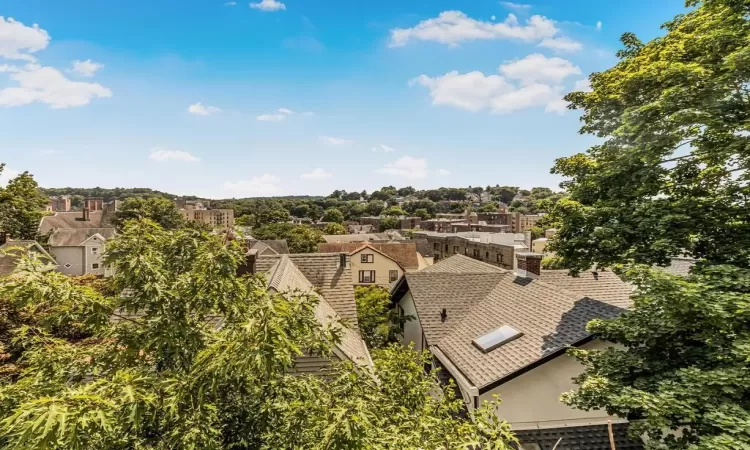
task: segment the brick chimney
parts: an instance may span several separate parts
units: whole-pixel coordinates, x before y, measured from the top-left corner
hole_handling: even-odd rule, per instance
[[[338,254],[340,258],[339,261],[339,268],[343,268],[342,269],[346,268],[347,264],[348,253],[342,252]]]
[[[539,253],[525,252],[516,252],[517,267],[516,272],[517,276],[532,279],[537,279],[541,274],[541,263],[543,255]]]
[[[245,255],[245,261],[238,266],[237,272],[237,276],[242,276],[248,274],[252,275],[256,273],[256,263],[257,259],[258,251],[257,249],[250,249]]]

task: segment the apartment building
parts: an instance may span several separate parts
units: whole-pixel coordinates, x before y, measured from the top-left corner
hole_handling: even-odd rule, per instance
[[[187,208],[179,210],[185,220],[193,221],[203,223],[213,228],[232,228],[234,225],[234,211],[231,209],[197,209]]]
[[[443,233],[424,231],[419,231],[414,234],[414,239],[426,239],[433,250],[435,262],[457,254],[466,256],[509,270],[513,270],[516,252],[529,251],[529,237],[523,234],[503,233],[481,233],[477,232],[455,233]]]
[[[49,202],[47,209],[54,212],[66,212],[70,211],[71,207],[71,198],[68,196],[58,196],[54,197],[50,197]]]

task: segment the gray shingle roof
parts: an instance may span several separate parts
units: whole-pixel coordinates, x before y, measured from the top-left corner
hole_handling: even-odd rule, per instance
[[[59,228],[53,230],[49,238],[49,245],[53,247],[63,247],[78,246],[93,236],[97,234],[101,235],[105,240],[112,238],[115,234],[115,228],[87,228],[71,229]]]
[[[607,424],[601,425],[572,426],[552,428],[541,428],[526,430],[513,430],[516,436],[522,444],[528,444],[536,443],[541,450],[586,450],[607,450],[611,449],[608,428]],[[632,441],[628,435],[628,423],[616,423],[612,425],[615,444],[617,450],[642,450],[644,445],[640,442]]]
[[[601,280],[606,288],[600,288],[597,280],[564,280],[581,292],[575,292],[543,280],[516,277],[513,273],[462,255],[455,255],[421,271],[405,275],[428,344],[440,350],[472,384],[481,389],[547,356],[589,337],[584,327],[591,319],[615,317],[622,312],[623,295],[628,286],[620,281],[621,286],[615,289],[615,280],[608,278]],[[520,337],[484,354],[472,344],[472,340],[504,325],[509,325],[524,334]],[[585,289],[592,286],[597,288],[593,295],[602,295],[607,298],[595,299],[588,297]],[[549,277],[553,282],[560,279],[556,273]],[[447,315],[444,322],[440,316],[444,307]]]
[[[684,257],[672,257],[670,266],[662,267],[658,268],[662,270],[673,275],[688,276],[693,266],[699,261],[696,259]]]
[[[111,227],[106,223],[103,211],[94,211],[89,213],[89,220],[85,221],[77,220],[82,218],[82,212],[58,212],[53,215],[43,217],[40,224],[39,235],[45,235],[54,229],[60,228],[65,229],[98,228],[107,228]]]
[[[630,296],[632,289],[628,284],[624,282],[612,271],[587,272],[583,272],[577,277],[568,276],[568,270],[543,270],[540,279],[545,282],[578,294],[588,296],[622,308],[628,308],[631,304]]]

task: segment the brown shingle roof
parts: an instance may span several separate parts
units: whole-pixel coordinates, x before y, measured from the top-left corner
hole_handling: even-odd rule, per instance
[[[341,269],[339,254],[313,253],[315,254],[295,254],[287,255],[292,262],[297,266],[311,284],[317,288],[323,296],[342,318],[348,321],[357,329],[357,314],[354,296],[354,288],[351,281],[352,277],[350,266]],[[269,256],[264,255],[258,258],[256,265],[258,271],[267,272],[280,257],[279,255]]]
[[[628,284],[623,281],[612,271],[587,272],[583,272],[577,277],[569,276],[567,270],[543,270],[540,279],[545,282],[578,294],[588,296],[622,308],[627,308],[631,306],[630,296],[632,289]]]
[[[419,262],[417,256],[417,251],[416,244],[411,242],[395,243],[379,243],[367,242],[366,244],[396,261],[406,270],[415,270],[419,268]],[[358,250],[363,246],[363,242],[338,242],[336,243],[324,243],[318,244],[318,250],[322,253],[340,253],[338,252],[352,253]]]
[[[562,280],[580,291],[575,292],[547,281],[516,277],[513,273],[462,255],[455,255],[419,272],[407,274],[405,278],[416,308],[428,345],[439,349],[469,381],[480,389],[590,336],[584,327],[591,319],[616,317],[622,310],[624,290],[608,277],[598,280]],[[524,334],[520,337],[486,354],[471,344],[473,340],[504,325],[509,325]],[[592,295],[600,295],[606,298],[592,299],[585,293],[586,287],[596,287]],[[441,318],[442,309],[446,310],[447,316],[444,322]],[[554,282],[559,274],[551,274],[549,278]]]
[[[70,229],[59,228],[53,230],[49,238],[49,245],[53,247],[62,247],[79,246],[88,239],[97,234],[101,235],[105,240],[112,238],[115,234],[115,228],[92,228]]]

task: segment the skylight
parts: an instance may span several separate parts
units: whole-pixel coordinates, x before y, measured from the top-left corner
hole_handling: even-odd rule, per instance
[[[495,329],[484,335],[473,340],[472,343],[483,352],[487,353],[509,342],[522,336],[524,334],[507,325],[503,325],[502,327]]]

